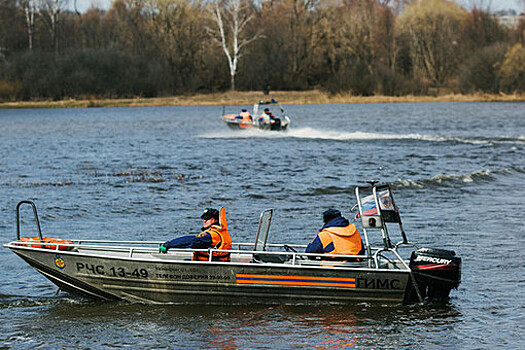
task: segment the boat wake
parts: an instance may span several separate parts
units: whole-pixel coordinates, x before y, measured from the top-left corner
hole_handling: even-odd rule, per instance
[[[17,308],[31,308],[40,306],[57,305],[70,305],[85,304],[87,300],[79,297],[75,298],[68,295],[55,296],[51,297],[34,297],[28,296],[6,295],[2,295],[0,298],[0,309]]]
[[[525,169],[513,168],[507,168],[499,170],[482,170],[465,174],[439,174],[430,178],[412,179],[398,179],[390,183],[393,189],[419,189],[445,187],[461,187],[467,184],[495,181],[501,176],[511,176],[515,174],[525,174]],[[350,186],[333,186],[310,188],[305,192],[301,193],[301,196],[321,196],[347,194],[353,194],[356,188],[352,185]]]
[[[506,168],[499,170],[482,170],[465,174],[439,174],[430,178],[422,179],[398,179],[391,185],[395,188],[413,188],[444,187],[462,185],[470,183],[475,183],[491,181],[495,180],[498,176],[506,176],[518,173],[525,174],[525,169],[513,168]]]
[[[417,140],[433,142],[452,142],[472,144],[498,144],[502,143],[521,144],[525,145],[525,136],[513,137],[475,137],[445,136],[417,134],[401,134],[373,133],[357,131],[355,132],[347,132],[332,130],[323,130],[304,127],[305,128],[292,129],[282,132],[270,132],[256,129],[239,131],[231,130],[226,130],[204,135],[200,135],[197,137],[216,139],[235,139],[258,138],[289,138],[315,140],[332,140],[336,141],[365,140]]]

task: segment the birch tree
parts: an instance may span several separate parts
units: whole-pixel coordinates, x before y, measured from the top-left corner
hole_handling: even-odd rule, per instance
[[[44,15],[44,19],[47,25],[50,35],[52,44],[55,54],[58,54],[59,42],[59,32],[58,34],[60,19],[60,14],[62,10],[67,4],[69,0],[37,0],[40,2],[40,6],[41,10]]]
[[[27,34],[28,38],[28,47],[31,51],[33,47],[33,42],[35,23],[35,16],[37,12],[36,0],[26,0],[21,3],[23,7],[26,21]]]
[[[262,36],[258,33],[250,36],[246,35],[247,25],[253,20],[254,16],[252,3],[245,0],[217,0],[211,6],[212,17],[216,25],[216,29],[208,28],[209,32],[214,40],[219,43],[223,50],[228,62],[230,74],[230,86],[232,91],[236,89],[235,81],[239,62],[242,56],[242,50],[251,43]]]

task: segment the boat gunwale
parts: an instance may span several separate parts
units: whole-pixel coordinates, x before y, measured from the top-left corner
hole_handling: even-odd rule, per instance
[[[238,266],[278,267],[288,269],[295,269],[342,270],[356,270],[366,272],[381,272],[390,273],[394,272],[407,273],[411,273],[411,269],[406,269],[402,264],[396,268],[392,268],[360,266],[355,266],[356,263],[363,263],[361,262],[345,262],[325,260],[298,260],[308,262],[308,264],[266,262],[256,262],[208,261],[200,261],[159,258],[162,256],[176,255],[169,253],[165,254],[157,252],[151,248],[143,248],[147,251],[142,251],[141,254],[149,254],[153,259],[146,259],[142,257],[108,255],[102,254],[90,254],[72,250],[68,251],[41,248],[26,246],[27,242],[12,241],[8,243],[4,243],[3,247],[13,250],[35,251],[40,253],[65,255],[126,261],[131,262],[197,265]],[[230,253],[242,255],[264,254],[273,255],[302,255],[323,256],[321,254],[283,252],[253,251],[243,250],[226,250]],[[135,248],[130,247],[82,245],[74,245],[81,249],[97,251],[108,251],[111,249],[117,249],[122,252]],[[199,249],[177,249],[176,252],[190,255],[195,251],[211,252],[215,250]],[[373,257],[350,255],[348,257],[360,257],[373,260]],[[346,257],[342,255],[338,255],[330,254],[339,257]],[[63,243],[55,245],[65,245]],[[109,248],[103,250],[99,248]]]

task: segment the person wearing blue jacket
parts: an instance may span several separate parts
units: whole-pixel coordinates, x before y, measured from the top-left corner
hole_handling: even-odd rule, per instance
[[[219,211],[215,209],[211,208],[206,208],[200,218],[203,220],[203,226],[200,233],[196,235],[189,235],[181,237],[176,238],[172,240],[166,242],[159,247],[159,253],[166,253],[168,249],[173,248],[188,248],[203,249],[208,248],[213,246],[213,240],[211,234],[207,232],[210,227],[215,224],[219,223]]]

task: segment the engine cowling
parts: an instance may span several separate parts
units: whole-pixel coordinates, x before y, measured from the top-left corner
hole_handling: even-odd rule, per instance
[[[461,258],[457,257],[454,251],[441,249],[427,248],[422,248],[413,252],[412,253],[409,266],[412,270],[422,296],[431,299],[440,299],[447,298],[452,288],[457,289],[461,281]]]

